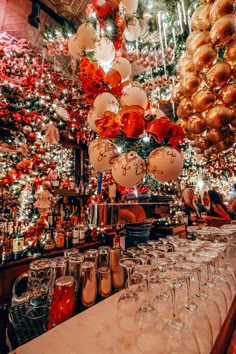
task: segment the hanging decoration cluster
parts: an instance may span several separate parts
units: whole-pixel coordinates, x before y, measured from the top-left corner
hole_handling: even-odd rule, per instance
[[[141,30],[139,20],[134,16],[139,2],[125,0],[121,3],[92,1],[88,6],[87,13],[93,13],[97,18],[96,28],[90,23],[85,23],[78,27],[77,33],[72,35],[68,40],[69,53],[77,59],[80,58],[79,66],[80,70],[78,74],[88,101],[91,106],[88,116],[88,123],[91,129],[99,135],[98,139],[93,140],[89,147],[90,162],[95,169],[100,172],[111,170],[112,177],[118,185],[129,188],[138,185],[143,182],[147,172],[156,180],[165,182],[177,178],[183,168],[183,158],[176,146],[184,140],[184,133],[181,127],[169,121],[162,111],[159,116],[146,114],[151,107],[151,105],[145,92],[139,83],[132,81],[132,68],[130,62],[127,58],[126,42],[135,42],[139,37]],[[133,150],[120,154],[117,146],[112,140],[124,134],[127,139],[137,139],[144,135],[150,135],[157,143],[157,148],[148,157],[146,161]],[[111,24],[113,25],[113,33],[110,32]],[[168,146],[159,147],[162,144],[168,144]]]
[[[235,0],[217,0],[213,1],[204,1],[195,11],[192,16],[191,21],[192,32],[187,39],[185,56],[180,59],[178,63],[178,71],[180,79],[180,83],[176,85],[172,93],[172,99],[178,104],[177,113],[179,119],[178,123],[184,128],[187,138],[192,140],[200,153],[207,149],[212,153],[226,150],[232,147],[235,142],[236,120],[235,116],[236,100],[236,85],[235,81],[236,67],[236,27],[235,4]]]

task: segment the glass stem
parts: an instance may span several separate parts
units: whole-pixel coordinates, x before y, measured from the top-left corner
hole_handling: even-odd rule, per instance
[[[170,289],[171,293],[172,304],[173,312],[173,320],[176,320],[177,319],[176,310],[176,288],[173,286],[172,285]]]
[[[131,292],[131,276],[132,268],[130,267],[128,268],[127,269],[127,288],[128,292]]]
[[[186,278],[187,289],[188,299],[188,304],[189,306],[192,302],[191,291],[191,283],[190,276],[189,274]]]
[[[201,269],[198,269],[197,272],[198,286],[198,291],[200,294],[201,290]]]

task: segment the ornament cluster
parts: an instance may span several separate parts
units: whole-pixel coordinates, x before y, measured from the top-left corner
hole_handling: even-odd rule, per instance
[[[236,73],[236,27],[235,4],[235,0],[202,1],[202,3],[194,12],[191,19],[191,25],[192,31],[186,42],[186,54],[178,61],[178,73],[181,81],[176,85],[172,92],[172,98],[175,103],[178,103],[177,114],[179,119],[178,122],[184,129],[187,137],[197,149],[198,153],[217,153],[231,148],[235,142],[236,120],[235,116],[236,102],[236,85],[235,81]]]

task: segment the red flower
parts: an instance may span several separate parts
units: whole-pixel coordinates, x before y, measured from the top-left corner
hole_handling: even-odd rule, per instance
[[[117,118],[116,114],[112,112],[108,111],[105,111],[102,119],[97,119],[95,122],[98,132],[99,135],[104,138],[113,139],[121,133],[121,126],[120,122]]]
[[[181,126],[178,125],[174,123],[171,125],[169,133],[170,137],[168,141],[168,144],[172,146],[176,146],[182,143],[183,143],[185,135],[184,131]]]
[[[167,117],[163,117],[159,119],[154,119],[154,120],[147,124],[146,131],[148,133],[159,143],[166,139],[169,133],[170,127],[171,129],[171,124],[168,118]]]

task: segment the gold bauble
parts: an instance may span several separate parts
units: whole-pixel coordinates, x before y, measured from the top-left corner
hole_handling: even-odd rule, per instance
[[[196,73],[196,72],[193,66],[192,60],[189,57],[187,62],[186,60],[182,65],[181,63],[180,67],[179,65],[178,72],[181,80],[182,79],[184,78],[186,74],[191,73]]]
[[[226,84],[230,78],[231,74],[231,66],[226,62],[217,62],[208,70],[206,74],[205,79],[207,83],[210,87],[214,87],[214,88],[222,86]]]
[[[208,130],[206,135],[208,140],[214,143],[218,142],[223,140],[226,135],[227,134],[226,129],[222,128],[223,129],[217,129],[213,128],[209,130]]]
[[[235,0],[216,0],[212,6],[210,10],[210,20],[211,24],[215,23],[218,20],[223,16],[229,14],[233,14],[235,10]]]
[[[189,132],[195,134],[199,134],[203,133],[203,132],[206,128],[206,122],[204,118],[199,114],[194,114],[188,118],[187,124],[187,128]]]
[[[191,19],[191,27],[193,31],[197,31],[206,30],[210,27],[210,21],[209,17],[210,15],[210,11],[211,5],[205,4],[203,5],[201,5],[198,7],[196,9],[193,13]]]
[[[229,42],[235,38],[236,32],[236,16],[232,15],[225,15],[215,22],[211,29],[210,34],[211,41],[214,46],[217,46],[222,47],[229,43]]]
[[[233,77],[236,78],[236,66],[234,66],[232,72]]]
[[[216,98],[216,94],[211,91],[210,89],[206,88],[201,90],[200,90],[195,93],[192,99],[193,99],[193,106],[195,110],[199,112],[203,112],[209,109],[215,102]]]
[[[182,128],[187,134],[188,130],[187,127],[188,121],[187,120],[179,119],[178,119],[176,123],[177,124],[182,127]]]
[[[236,64],[236,40],[235,40],[231,42],[230,42],[226,48],[224,55],[225,58],[229,64],[234,65]]]
[[[197,49],[193,55],[192,60],[194,67],[196,71],[202,71],[202,70],[211,66],[217,57],[217,51],[209,44],[204,44]]]
[[[208,31],[202,31],[198,32],[192,32],[187,39],[186,44],[186,49],[189,54],[189,55],[193,55],[198,48],[204,44],[206,44],[210,42],[210,32]]]
[[[184,96],[192,96],[198,89],[201,83],[201,81],[198,75],[193,73],[187,73],[183,78],[180,83],[181,85],[181,89]]]
[[[204,136],[200,135],[196,136],[195,137],[195,141],[194,139],[195,145],[195,146],[199,148],[204,150],[209,148],[211,146],[211,142],[207,140],[208,139]]]
[[[220,97],[223,103],[227,106],[236,106],[236,83],[232,83],[232,84],[225,85],[222,89],[220,93]]]
[[[233,119],[230,121],[230,124],[232,127],[236,127],[236,116],[234,115]]]
[[[178,107],[177,110],[177,114],[178,118],[183,119],[184,119],[192,115],[193,111],[193,104],[191,99],[186,97],[184,97],[180,102]]]
[[[231,110],[227,107],[221,104],[217,104],[209,110],[206,115],[206,122],[208,127],[213,128],[219,129],[228,124],[233,117],[232,110]]]
[[[188,132],[189,133],[185,133],[187,134],[185,135],[188,140],[194,141],[196,136],[195,134]]]
[[[236,136],[236,126],[229,125],[230,132],[233,132]]]
[[[218,142],[214,144],[214,147],[219,151],[223,151],[228,149],[232,147],[235,141],[235,137],[234,133],[229,133],[224,139],[223,141]]]
[[[183,95],[180,84],[178,84],[180,83],[176,84],[172,90],[171,94],[171,98],[173,102],[178,104],[181,100],[183,97]]]

